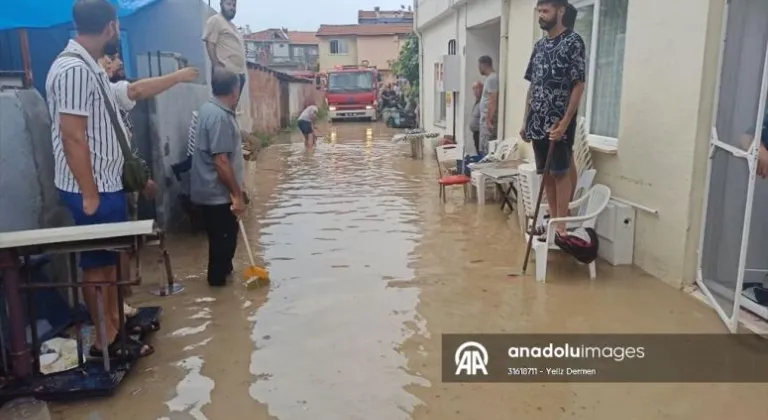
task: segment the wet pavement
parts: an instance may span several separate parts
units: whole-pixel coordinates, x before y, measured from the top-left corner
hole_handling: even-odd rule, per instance
[[[434,162],[410,160],[408,146],[391,144],[391,132],[379,124],[336,124],[315,151],[305,151],[299,140],[265,149],[248,167],[248,189],[253,201],[245,220],[253,249],[267,265],[273,277],[271,287],[247,292],[238,281],[224,289],[208,289],[204,276],[207,247],[204,236],[179,234],[172,238],[171,249],[175,273],[187,289],[181,295],[160,299],[147,294],[161,272],[150,263],[144,285],[132,301],[138,305],[157,304],[164,306],[163,329],[154,336],[155,354],[141,361],[113,398],[52,406],[53,419],[282,419],[286,420],[511,419],[681,419],[768,418],[768,386],[715,384],[441,384],[440,334],[449,332],[512,333],[723,332],[723,328],[713,310],[633,268],[598,265],[598,279],[590,282],[586,269],[560,256],[552,257],[547,284],[538,284],[531,278],[509,278],[505,274],[519,267],[525,247],[518,228],[493,202],[483,207],[464,202],[460,187],[449,191],[446,205],[439,200]],[[243,246],[238,251],[238,267],[247,264]],[[145,261],[155,261],[150,251]]]

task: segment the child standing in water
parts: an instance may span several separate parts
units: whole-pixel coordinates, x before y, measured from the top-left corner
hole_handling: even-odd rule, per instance
[[[317,135],[315,132],[315,122],[317,118],[318,108],[315,104],[310,103],[302,112],[299,116],[297,124],[305,139],[305,146],[308,148],[314,146],[316,142]]]

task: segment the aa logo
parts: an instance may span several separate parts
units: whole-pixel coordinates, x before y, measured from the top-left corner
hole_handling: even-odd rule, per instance
[[[484,375],[488,375],[487,369],[488,359],[488,353],[485,347],[481,344],[473,341],[468,341],[459,346],[455,353],[455,362],[457,367],[455,375],[465,374],[466,375],[475,375],[480,372]]]

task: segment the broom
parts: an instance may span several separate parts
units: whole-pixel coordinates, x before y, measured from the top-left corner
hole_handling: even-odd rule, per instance
[[[545,177],[548,176],[554,151],[555,141],[549,141],[548,150],[543,171],[542,178],[534,211],[533,221],[534,225],[537,222],[543,197],[545,185]],[[528,264],[534,238],[535,235],[529,234],[524,261],[523,264],[521,273],[511,273],[507,276],[516,277],[525,276]]]
[[[256,265],[255,262],[242,219],[239,219],[238,221],[241,234],[243,238],[246,248],[250,263],[243,271],[244,285],[249,290],[261,287],[269,282],[269,272],[264,268]]]

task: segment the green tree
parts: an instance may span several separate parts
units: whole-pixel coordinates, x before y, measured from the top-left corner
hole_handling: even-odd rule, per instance
[[[394,71],[397,76],[406,79],[409,83],[411,87],[409,95],[418,100],[419,86],[419,41],[415,32],[412,32],[405,42],[399,53],[398,59],[394,62]]]

